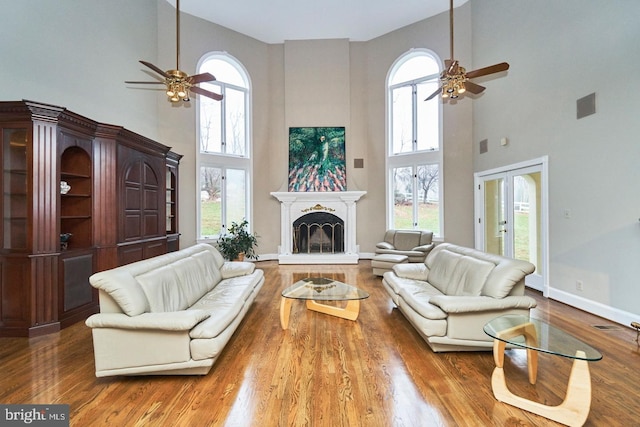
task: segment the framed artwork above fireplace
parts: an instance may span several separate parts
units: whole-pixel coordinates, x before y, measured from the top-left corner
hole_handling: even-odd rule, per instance
[[[345,127],[289,127],[289,159],[288,192],[324,192],[347,191],[345,144]]]

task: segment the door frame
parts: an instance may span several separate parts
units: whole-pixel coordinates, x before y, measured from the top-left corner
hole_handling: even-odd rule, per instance
[[[518,172],[530,168],[534,168],[538,169],[541,175],[540,224],[541,248],[541,257],[538,263],[538,267],[540,280],[535,280],[529,276],[526,281],[527,286],[542,292],[545,297],[548,297],[549,285],[549,267],[548,200],[548,155],[538,158],[488,170],[474,173],[474,211],[475,245],[476,249],[483,250],[484,246],[484,196],[482,193],[482,182],[492,175],[514,175]],[[512,224],[512,208],[506,214]]]

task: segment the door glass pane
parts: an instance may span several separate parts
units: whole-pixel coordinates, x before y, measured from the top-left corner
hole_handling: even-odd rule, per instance
[[[222,169],[213,167],[201,167],[200,172],[200,233],[201,237],[211,237],[220,234],[222,230],[221,195],[221,185]]]
[[[413,229],[414,220],[413,215],[413,176],[411,167],[393,168],[394,213],[394,227],[401,229]]]
[[[235,155],[244,156],[246,144],[245,131],[245,94],[244,92],[228,88],[225,93],[226,99],[225,109],[226,115],[226,153]]]
[[[412,139],[413,135],[412,112],[412,91],[411,86],[398,87],[392,91],[392,146],[393,154],[411,152],[413,149]]]
[[[541,257],[541,225],[540,221],[541,215],[541,199],[540,201],[541,175],[538,171],[534,173],[517,175],[513,179],[513,186],[514,190],[513,201],[514,223],[514,258],[528,261],[536,266],[536,271],[538,268],[538,261]]]
[[[417,194],[418,212],[418,219],[417,217],[418,228],[433,231],[435,235],[439,235],[440,226],[439,223],[440,219],[439,206],[439,170],[438,165],[422,165],[417,167],[418,190]]]
[[[484,251],[499,255],[505,255],[505,244],[504,239],[506,232],[504,193],[504,178],[497,178],[499,179],[485,181],[484,202],[484,224],[485,244]]]
[[[227,169],[226,174],[226,202],[227,218],[226,227],[229,228],[232,222],[240,223],[246,216],[246,174],[244,170],[238,169]]]
[[[417,85],[417,150],[430,150],[428,151],[438,150],[439,146],[439,108],[440,98],[437,96],[429,101],[422,101],[438,89],[438,81],[434,80],[427,82],[421,83]]]

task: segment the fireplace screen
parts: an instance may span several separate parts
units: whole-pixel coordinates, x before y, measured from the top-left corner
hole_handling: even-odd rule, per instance
[[[344,252],[344,221],[338,217],[332,214],[323,212],[314,212],[303,216],[297,219],[293,225],[293,254],[318,253],[340,253]]]

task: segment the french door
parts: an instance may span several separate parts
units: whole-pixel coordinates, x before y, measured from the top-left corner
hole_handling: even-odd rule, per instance
[[[476,247],[486,252],[528,261],[536,266],[536,270],[525,279],[527,286],[546,293],[547,255],[547,212],[546,207],[547,191],[546,158],[507,167],[475,174],[476,192]]]

